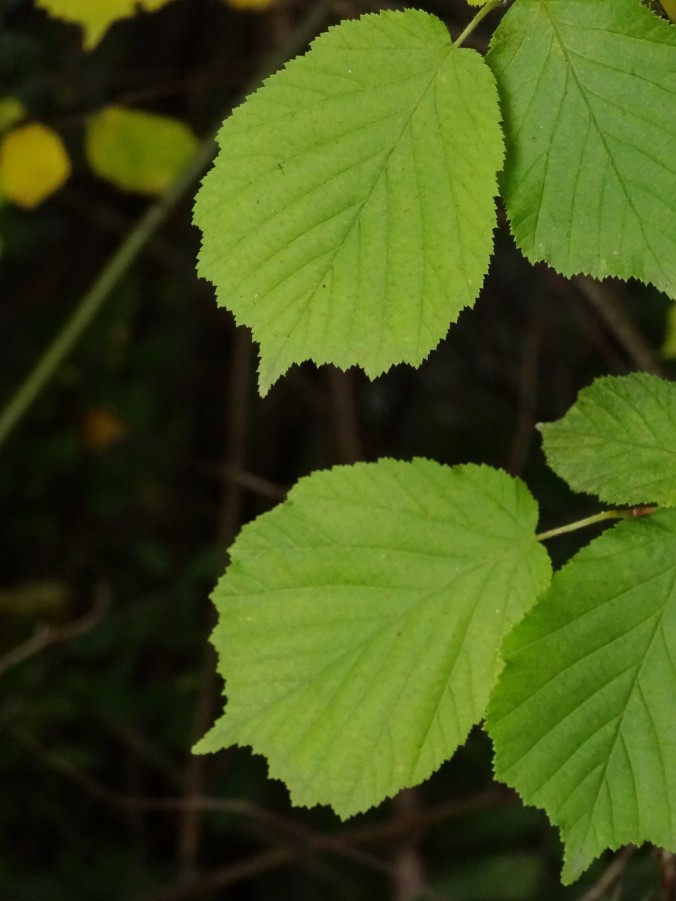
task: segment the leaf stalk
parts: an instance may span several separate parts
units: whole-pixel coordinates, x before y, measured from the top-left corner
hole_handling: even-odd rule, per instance
[[[634,518],[633,510],[608,510],[582,519],[535,535],[535,539],[541,542],[557,536],[582,529],[601,522],[616,519],[627,519]]]
[[[505,1],[503,0],[487,0],[484,6],[480,8],[476,14],[459,36],[453,43],[453,47],[458,47],[462,46],[466,39],[475,29],[487,14]]]

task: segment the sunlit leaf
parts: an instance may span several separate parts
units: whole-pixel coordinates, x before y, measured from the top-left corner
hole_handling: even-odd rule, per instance
[[[345,818],[427,778],[465,739],[472,725],[481,719],[500,667],[499,649],[503,636],[531,605],[550,579],[548,554],[534,538],[538,507],[523,484],[499,471],[473,465],[451,468],[420,459],[409,463],[383,460],[314,474],[298,482],[284,504],[244,528],[230,551],[232,563],[213,595],[220,619],[213,637],[228,698],[225,714],[199,744],[197,751],[214,751],[231,744],[250,745],[268,758],[271,776],[285,780],[295,805],[329,804]]]
[[[445,25],[422,11],[406,10],[347,20],[317,38],[308,54],[290,62],[226,120],[219,137],[221,150],[196,199],[195,220],[204,233],[198,272],[215,284],[218,300],[249,326],[260,345],[259,385],[263,394],[294,363],[309,359],[346,368],[358,364],[373,378],[399,361],[418,365],[440,341],[463,307],[473,304],[488,268],[495,217],[496,173],[503,157],[497,94],[491,72],[478,52],[452,47]]]

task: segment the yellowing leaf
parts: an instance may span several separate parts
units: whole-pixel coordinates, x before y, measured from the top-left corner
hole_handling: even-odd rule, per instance
[[[70,175],[71,169],[69,158],[61,138],[49,128],[39,123],[32,123],[15,129],[7,134],[0,144],[0,191],[5,199],[27,209],[32,209],[60,188]]]
[[[86,50],[92,49],[101,39],[112,23],[121,18],[131,17],[141,10],[151,12],[166,4],[170,0],[37,0],[38,5],[54,16],[79,25],[83,28],[83,44]]]
[[[142,111],[111,106],[103,109],[91,118],[87,124],[86,151],[89,162],[95,173],[124,190],[147,194],[161,193],[175,178],[195,151],[198,141],[186,125],[172,118]]]

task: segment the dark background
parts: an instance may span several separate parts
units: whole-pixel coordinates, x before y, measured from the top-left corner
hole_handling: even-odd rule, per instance
[[[418,371],[402,366],[371,383],[360,372],[296,366],[262,401],[255,392],[256,349],[193,271],[199,236],[190,223],[193,185],[116,286],[96,320],[0,451],[0,901],[64,901],[68,899],[368,899],[476,901],[661,897],[658,855],[649,850],[602,859],[574,888],[560,888],[561,847],[541,811],[523,808],[510,791],[491,782],[490,743],[480,731],[426,784],[344,825],[328,811],[292,809],[283,785],[267,780],[264,761],[245,749],[194,758],[189,749],[220,711],[222,687],[207,639],[214,619],[208,597],[240,525],[278,502],[296,478],[334,463],[422,455],[447,463],[483,461],[522,476],[540,502],[544,529],[596,512],[593,499],[573,496],[545,467],[534,423],[560,417],[595,375],[647,368],[669,374],[670,364],[656,353],[665,338],[667,299],[643,286],[565,281],[544,266],[530,267],[515,250],[501,212],[492,267],[480,299]],[[8,401],[151,201],[116,190],[91,174],[81,148],[85,116],[110,102],[178,116],[203,139],[282,48],[292,45],[310,3],[290,0],[260,14],[237,12],[218,0],[176,0],[159,12],[118,22],[93,52],[83,53],[79,29],[49,17],[26,0],[0,2],[0,93],[21,98],[32,117],[53,127],[68,145],[75,172],[65,187],[33,212],[0,205],[0,407]],[[415,4],[443,17],[456,36],[472,15],[464,0]],[[404,5],[337,0],[328,6],[328,23],[369,10]],[[589,534],[558,539],[549,549],[557,564],[567,558]],[[500,15],[492,13],[471,41],[483,48]],[[604,892],[603,880],[618,865],[619,886]]]

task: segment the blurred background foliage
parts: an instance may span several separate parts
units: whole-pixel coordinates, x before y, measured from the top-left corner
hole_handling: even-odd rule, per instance
[[[364,899],[484,901],[660,898],[658,855],[648,849],[601,860],[578,886],[559,887],[560,846],[545,818],[491,781],[490,745],[480,731],[428,783],[345,825],[326,810],[292,810],[283,786],[267,780],[263,762],[242,749],[196,759],[189,748],[211,723],[222,702],[208,635],[214,619],[207,596],[227,560],[227,549],[242,523],[278,502],[295,479],[315,469],[356,460],[423,455],[448,463],[483,461],[522,476],[541,503],[543,529],[596,511],[593,499],[575,496],[545,467],[534,424],[560,417],[595,375],[646,369],[670,376],[676,351],[675,324],[668,299],[641,285],[564,280],[543,266],[529,267],[515,250],[501,213],[492,268],[475,310],[467,312],[418,372],[402,366],[371,383],[358,373],[298,366],[262,400],[255,393],[255,349],[193,272],[199,237],[190,222],[194,181],[111,287],[97,316],[33,405],[0,446],[0,680],[0,774],[0,898],[4,901],[62,901],[66,899]],[[237,0],[2,0],[0,7],[0,386],[5,406],[157,195],[168,189],[226,113],[271,65],[298,49],[309,14],[326,24],[394,4],[352,0]],[[464,0],[431,0],[415,4],[441,16],[456,35],[471,15]],[[560,538],[550,550],[559,564],[590,536]],[[492,14],[472,40],[482,50],[500,14]]]

